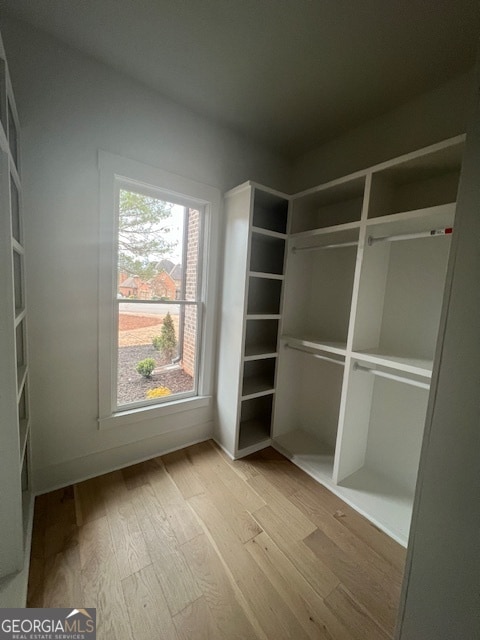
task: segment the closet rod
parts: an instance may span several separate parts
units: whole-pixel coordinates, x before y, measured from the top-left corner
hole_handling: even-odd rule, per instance
[[[305,251],[313,251],[327,249],[342,248],[344,247],[357,246],[358,244],[357,240],[352,242],[338,243],[326,245],[321,245],[305,247],[292,247],[292,253],[295,253]]]
[[[353,370],[356,371],[364,372],[381,377],[404,383],[413,386],[424,389],[429,390],[430,386],[429,384],[414,380],[401,376],[375,369],[362,366],[355,362],[353,366]]]
[[[369,236],[367,241],[369,246],[370,246],[378,242],[389,242],[405,240],[428,237],[432,237],[449,235],[453,233],[453,227],[446,227],[448,228],[434,229],[428,231],[405,234],[391,235],[393,236],[375,237]]]
[[[299,351],[317,359],[323,360],[329,362],[337,364],[344,366],[344,362],[333,358],[313,353],[310,351],[286,343],[284,347]]]

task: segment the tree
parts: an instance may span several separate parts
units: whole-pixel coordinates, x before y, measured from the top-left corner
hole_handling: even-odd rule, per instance
[[[171,216],[172,204],[155,198],[124,190],[120,190],[119,207],[118,248],[118,269],[132,275],[137,275],[143,280],[148,280],[156,274],[156,264],[172,249],[176,246],[177,242],[170,242],[167,238],[170,230],[167,222]]]
[[[152,339],[152,343],[155,349],[159,350],[162,353],[166,360],[170,361],[175,357],[177,342],[173,320],[169,312],[168,311],[163,321],[160,336],[156,336]]]

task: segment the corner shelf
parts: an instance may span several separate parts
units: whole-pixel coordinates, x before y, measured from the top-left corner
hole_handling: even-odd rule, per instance
[[[226,194],[226,220],[225,253],[236,258],[225,266],[228,271],[223,284],[222,315],[230,321],[223,324],[220,339],[220,353],[218,369],[218,389],[217,393],[218,421],[215,438],[235,459],[267,446],[270,441],[278,355],[278,343],[284,279],[284,266],[286,253],[289,197],[254,183],[246,183]]]

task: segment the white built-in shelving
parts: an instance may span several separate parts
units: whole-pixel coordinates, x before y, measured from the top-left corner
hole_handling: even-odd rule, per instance
[[[0,606],[23,606],[28,572],[24,569],[31,527],[32,503],[30,480],[30,435],[29,380],[26,300],[25,291],[25,259],[20,170],[19,124],[4,48],[0,40],[0,257],[2,280],[2,303],[0,307],[0,360],[2,364],[0,371],[0,450],[1,454],[0,475],[0,515],[2,523],[2,544],[0,548]]]
[[[223,285],[219,364],[218,371],[218,401],[217,440],[233,457],[240,457],[270,444],[275,389],[287,238],[288,199],[285,195],[252,183],[246,183],[226,194],[225,272]]]
[[[464,136],[459,136],[290,197],[288,237],[278,220],[267,228],[276,235],[266,235],[258,221],[251,225],[249,286],[244,287],[247,321],[241,347],[243,381],[230,401],[240,415],[239,438],[233,447],[219,437],[219,441],[235,458],[250,452],[252,444],[266,446],[269,442],[316,479],[323,483],[401,543],[407,542],[438,331],[462,159]],[[254,317],[270,317],[268,333]],[[234,283],[226,268],[223,292]],[[274,286],[268,274],[275,274],[278,280]]]

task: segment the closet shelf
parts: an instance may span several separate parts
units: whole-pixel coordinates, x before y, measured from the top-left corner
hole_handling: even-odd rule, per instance
[[[426,390],[430,390],[430,384],[426,382],[405,376],[392,373],[392,372],[381,369],[366,367],[363,365],[359,365],[358,362],[354,362],[353,371],[357,371],[398,382]]]
[[[20,310],[16,310],[15,321],[15,328],[17,327],[26,316],[26,309],[24,308]]]
[[[292,253],[317,251],[338,249],[351,247],[354,246],[358,246],[358,241],[350,241],[348,242],[341,242],[329,244],[323,244],[303,246],[298,246],[294,245],[292,248]]]
[[[298,337],[290,335],[282,335],[282,340],[292,346],[299,347],[309,348],[329,353],[332,353],[344,356],[346,355],[346,343],[331,341],[323,341],[317,337],[309,336]]]
[[[285,275],[272,273],[267,272],[249,271],[248,273],[249,277],[261,278],[265,279],[276,280],[283,280]]]
[[[432,228],[453,226],[454,216],[455,218],[456,202],[450,203],[408,211],[370,218],[366,221],[369,235],[373,232],[372,227],[378,227],[378,233],[387,234],[414,233],[428,230]]]
[[[302,429],[294,429],[290,431],[275,437],[272,443],[274,447],[284,455],[306,470],[322,478],[331,481],[333,469],[334,453],[330,447],[310,433]]]
[[[244,361],[251,361],[272,358],[278,355],[277,351],[274,348],[273,350],[271,345],[250,345],[245,347]]]
[[[12,249],[17,253],[20,255],[24,255],[25,251],[24,252],[24,247],[14,238],[12,238]]]
[[[3,151],[4,150],[9,148],[7,136],[4,128],[4,124],[0,121],[0,147]]]
[[[368,350],[352,351],[352,357],[358,360],[387,367],[426,378],[431,378],[433,365],[433,360],[409,357],[402,356],[381,350],[369,349]]]
[[[304,231],[293,233],[290,236],[291,239],[301,239],[331,234],[339,234],[343,232],[352,230],[360,228],[360,221],[355,221],[347,223]]]
[[[271,381],[260,376],[258,377],[247,377],[243,379],[242,400],[273,394],[275,391]]]
[[[251,229],[252,235],[253,233],[257,234],[272,238],[285,240],[287,238],[287,234],[282,233],[263,228],[254,226]]]
[[[414,498],[413,493],[406,488],[394,482],[386,476],[368,467],[364,467],[338,484],[336,493],[348,503],[353,505],[357,510],[366,515],[376,525],[404,546],[407,545]]]
[[[281,318],[281,314],[247,314],[246,316],[246,320],[277,320]]]
[[[19,402],[22,393],[26,378],[27,372],[27,366],[24,365],[17,368],[17,402]]]
[[[19,428],[20,450],[20,456],[21,464],[23,464],[28,436],[29,428],[29,419],[19,419]]]

